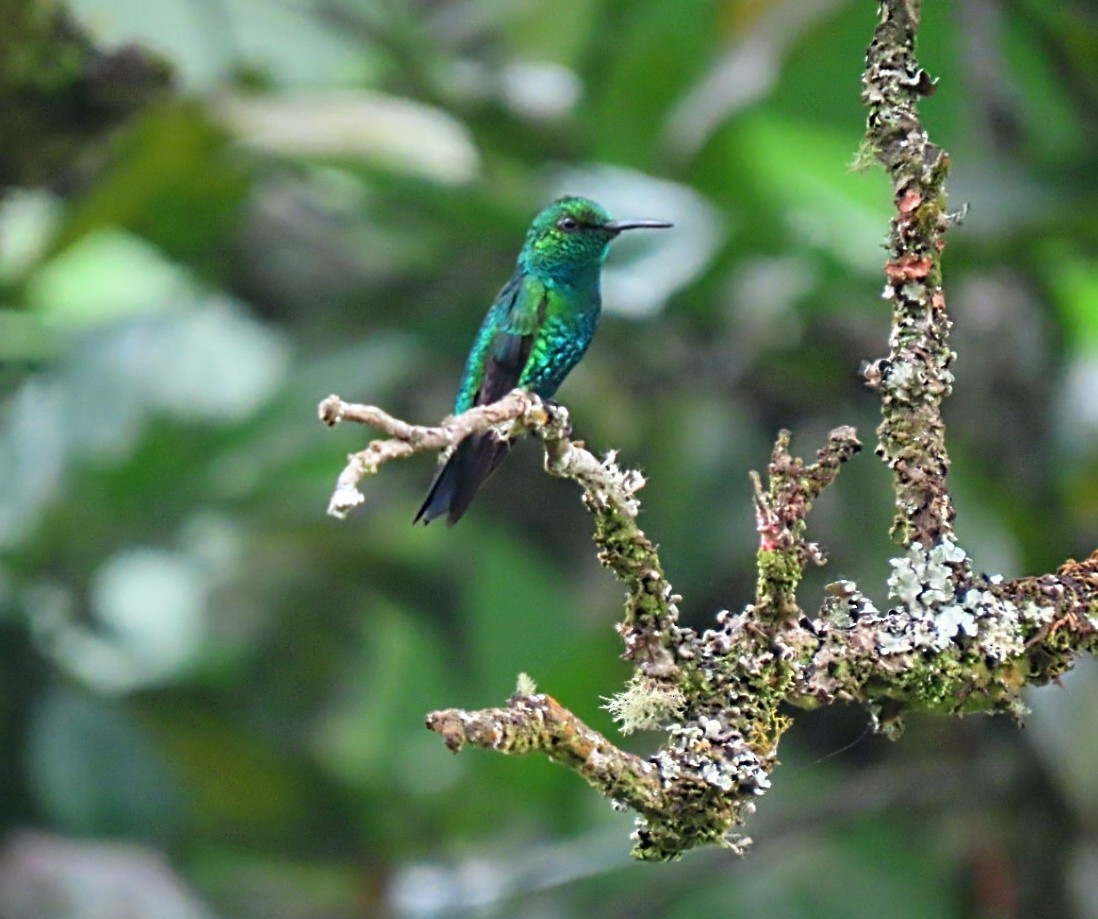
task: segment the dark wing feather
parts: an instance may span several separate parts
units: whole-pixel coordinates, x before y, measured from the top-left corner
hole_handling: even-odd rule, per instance
[[[544,286],[523,278],[519,284],[510,283],[501,294],[512,298],[499,330],[491,340],[480,385],[473,399],[473,405],[484,405],[497,401],[517,386],[530,353],[544,309]],[[467,437],[438,471],[413,522],[428,522],[446,514],[448,526],[455,524],[468,508],[481,485],[503,461],[510,449],[510,442],[491,432]]]

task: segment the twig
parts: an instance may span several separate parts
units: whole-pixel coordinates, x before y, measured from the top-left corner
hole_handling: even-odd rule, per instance
[[[760,542],[757,561],[758,579],[756,594],[756,609],[760,617],[775,623],[787,622],[801,613],[794,595],[808,561],[822,566],[827,561],[819,545],[805,541],[806,518],[814,500],[836,478],[841,465],[863,448],[852,427],[841,427],[830,432],[827,445],[818,451],[816,463],[808,466],[789,453],[791,434],[784,430],[779,433],[768,469],[769,488],[765,491],[758,473],[751,472]]]
[[[364,477],[375,474],[382,465],[392,460],[408,457],[421,452],[451,449],[471,434],[483,432],[509,421],[518,422],[520,427],[528,430],[538,421],[537,413],[543,411],[540,399],[520,390],[515,390],[497,402],[472,409],[460,415],[447,418],[442,424],[434,427],[412,425],[390,415],[378,407],[345,402],[333,393],[318,405],[318,417],[329,426],[351,421],[371,426],[389,435],[389,439],[371,441],[363,451],[349,455],[347,464],[339,476],[327,510],[330,515],[341,518],[366,500],[357,486]]]
[[[457,753],[467,744],[511,755],[539,752],[576,772],[601,794],[641,812],[659,813],[666,804],[659,773],[652,763],[619,749],[545,693],[512,695],[507,707],[470,712],[454,709],[433,712],[426,717],[427,728],[441,735],[448,748]]]

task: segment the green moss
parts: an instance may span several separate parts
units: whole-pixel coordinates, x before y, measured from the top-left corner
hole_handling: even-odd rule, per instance
[[[760,549],[757,556],[757,569],[758,573],[757,594],[759,605],[764,614],[769,610],[781,617],[796,609],[796,591],[804,570],[804,562],[796,550]]]

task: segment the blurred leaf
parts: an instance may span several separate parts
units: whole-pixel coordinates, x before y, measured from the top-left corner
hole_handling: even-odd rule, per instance
[[[39,190],[16,189],[7,192],[0,202],[0,283],[14,282],[37,262],[45,251],[62,215],[61,201],[49,193]]]
[[[501,9],[506,14],[501,24],[518,54],[533,60],[549,60],[573,67],[580,63],[584,54],[589,52],[592,37],[598,34],[600,19],[607,5],[603,0],[537,0],[521,4],[502,4]],[[553,28],[545,28],[548,18],[552,20]]]
[[[27,748],[27,763],[33,789],[48,819],[69,833],[107,835],[118,834],[166,842],[180,829],[181,797],[178,782],[151,740],[126,711],[103,700],[54,685],[40,700],[33,713]]]
[[[73,840],[42,832],[22,831],[8,836],[0,861],[0,913],[9,919],[42,919],[47,916],[68,919],[98,919],[109,916],[130,919],[215,919],[198,897],[164,859],[160,852],[150,847],[112,842]]]
[[[750,165],[753,180],[771,197],[787,227],[802,244],[826,252],[851,270],[876,274],[884,263],[881,245],[890,214],[887,184],[879,170],[852,172],[849,167],[854,155],[849,133],[762,113],[739,119],[735,130],[736,143],[744,147],[744,162]]]
[[[513,692],[517,672],[528,672],[546,692],[554,693],[554,683],[561,682],[562,670],[576,650],[568,644],[576,624],[568,619],[571,612],[567,588],[542,561],[534,549],[522,539],[493,529],[483,529],[476,535],[476,549],[469,560],[471,578],[463,600],[470,627],[471,663],[482,688],[482,698],[497,704]]]
[[[777,81],[788,74],[791,68],[782,66],[798,44],[809,34],[816,38],[843,0],[755,0],[746,4],[728,4],[726,18],[736,18],[738,27],[736,42],[719,56],[709,70],[676,105],[665,130],[667,146],[681,156],[694,154],[716,128],[772,92]],[[817,106],[828,101],[816,99]]]
[[[235,719],[176,698],[149,717],[150,730],[155,730],[165,755],[186,789],[187,816],[193,826],[226,842],[245,839],[277,838],[297,831],[308,816],[308,802],[299,764],[289,757],[278,755],[251,729]]]
[[[116,224],[146,237],[172,257],[211,267],[224,261],[216,246],[239,218],[239,210],[250,181],[240,162],[229,156],[224,135],[195,103],[162,104],[147,110],[120,138],[108,172],[76,205],[54,241],[55,250],[65,248],[96,228]]]
[[[37,316],[30,315],[22,310],[12,310],[0,308],[0,365],[41,362],[54,355],[55,351],[53,337]]]
[[[335,694],[317,730],[315,743],[319,756],[346,785],[419,794],[430,793],[452,784],[463,770],[423,728],[423,717],[428,711],[448,705],[450,690],[445,668],[446,650],[428,622],[417,621],[395,607],[377,602],[364,614],[358,646],[349,649],[336,680]]]
[[[1008,21],[1004,42],[1011,69],[1009,74],[1011,88],[1021,97],[1019,117],[1025,120],[1026,136],[1029,144],[1042,155],[1062,162],[1082,149],[1088,138],[1072,95],[1087,91],[1069,82],[1065,70],[1066,56],[1057,60],[1049,54],[1051,44],[1063,43],[1062,54],[1074,45],[1089,41],[1091,48],[1098,49],[1098,27],[1084,19],[1069,24],[1067,18],[1061,18],[1062,34],[1033,27],[1043,14],[1032,20]],[[1091,80],[1091,93],[1098,89],[1093,83],[1093,65],[1078,71],[1072,80]]]
[[[384,906],[375,902],[380,896],[370,887],[373,880],[362,866],[332,859],[293,860],[240,849],[229,849],[215,844],[203,847],[191,861],[192,872],[224,915],[242,919],[351,919],[383,910]]]
[[[1094,709],[1098,699],[1098,666],[1092,658],[1079,660],[1071,673],[1065,675],[1062,684],[1034,689],[1027,694],[1027,702],[1033,709],[1035,717],[1031,720],[1033,749],[1052,773],[1054,779],[1071,802],[1073,812],[1085,819],[1092,819],[1098,812],[1098,774],[1093,767],[1098,751],[1098,737],[1091,728]]]
[[[240,95],[221,99],[217,109],[221,122],[251,148],[280,155],[333,162],[361,159],[370,164],[449,185],[459,185],[472,181],[479,169],[479,157],[469,132],[464,125],[441,110],[416,101],[359,90],[332,90],[252,97]]]
[[[1098,257],[1092,253],[1089,257],[1079,253],[1056,251],[1050,253],[1046,268],[1059,311],[1069,328],[1067,339],[1072,349],[1079,352],[1098,351]]]
[[[613,30],[614,54],[606,54],[607,46],[597,39],[592,43],[590,68],[599,83],[592,87],[592,104],[587,111],[592,153],[604,161],[646,168],[658,139],[655,125],[689,85],[703,71],[714,48],[716,3],[711,0],[690,3],[690,16],[682,16],[679,0],[643,0],[617,6],[615,19],[602,23],[600,28]],[[667,28],[668,22],[675,22],[675,28]]]
[[[65,459],[61,387],[51,381],[29,380],[4,404],[0,422],[0,548],[11,550],[37,522],[42,509],[48,502],[61,482]]]
[[[154,5],[126,0],[69,0],[69,4],[106,45],[115,45],[133,41],[147,43],[171,56],[187,89],[202,90],[217,86],[234,68],[246,65],[266,73],[279,85],[308,84],[348,80],[368,74],[370,58],[354,35],[324,26],[322,19],[309,4],[271,3],[266,0],[222,0],[204,3],[187,0],[160,0]]]
[[[179,264],[171,262],[141,237],[114,227],[105,227],[90,232],[38,270],[28,282],[26,295],[29,305],[40,313],[43,319],[61,327],[79,326],[168,309],[173,301],[191,296],[189,275]]]

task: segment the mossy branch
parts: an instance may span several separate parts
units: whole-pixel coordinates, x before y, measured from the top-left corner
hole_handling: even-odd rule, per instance
[[[930,140],[917,111],[918,100],[933,93],[937,84],[918,63],[914,47],[920,14],[920,0],[888,0],[879,4],[881,19],[867,53],[862,98],[868,109],[866,142],[890,176],[897,213],[890,222],[885,294],[893,308],[889,358],[870,364],[865,371],[867,383],[881,393],[883,419],[877,431],[879,442],[877,452],[893,473],[897,512],[892,533],[894,540],[906,546],[917,541],[928,546],[951,534],[955,513],[946,483],[949,465],[940,405],[950,395],[953,379],[950,367],[955,357],[949,346],[950,324],[941,283],[941,263],[945,232],[954,218],[947,210],[945,182],[950,162],[948,154]]]
[[[667,806],[659,772],[651,762],[619,749],[548,695],[539,692],[513,695],[506,707],[469,712],[455,709],[434,712],[427,716],[427,727],[441,735],[448,748],[457,754],[466,744],[511,755],[539,752],[576,772],[603,795],[641,812],[658,813]]]
[[[502,708],[432,712],[426,723],[456,752],[467,744],[510,754],[538,752],[577,772],[600,793],[637,813],[634,854],[641,859],[671,859],[700,844],[717,843],[741,850],[747,841],[734,834],[770,784],[781,735],[791,722],[783,706],[813,707],[841,700],[867,704],[877,728],[897,738],[905,711],[959,714],[979,711],[1021,713],[1020,689],[1064,674],[1079,653],[1098,651],[1098,551],[1082,562],[1068,561],[1054,573],[1009,581],[980,574],[956,539],[941,405],[952,389],[950,323],[940,279],[944,233],[955,220],[946,207],[947,154],[928,140],[916,106],[936,85],[914,58],[919,0],[880,0],[880,17],[866,60],[862,95],[868,108],[867,141],[892,179],[896,213],[891,222],[885,296],[893,308],[889,356],[865,367],[866,382],[882,395],[878,454],[892,472],[896,509],[891,537],[904,547],[887,580],[892,607],[883,614],[850,580],[830,584],[817,611],[806,613],[796,594],[807,564],[824,564],[823,552],[806,538],[806,519],[813,502],[861,446],[852,427],[836,428],[810,464],[791,454],[788,431],[777,438],[765,478],[752,474],[759,543],[755,602],[739,613],[723,611],[701,635],[678,624],[678,598],[664,574],[656,548],[637,524],[642,475],[619,467],[613,452],[601,460],[570,439],[567,410],[521,391],[428,428],[410,425],[372,407],[349,405],[332,395],[320,405],[323,420],[367,422],[389,435],[348,458],[328,510],[339,517],[362,501],[359,482],[389,460],[424,451],[452,449],[463,437],[493,428],[512,438],[531,432],[543,441],[549,473],[577,481],[593,519],[599,558],[627,587],[621,633],[635,671],[626,688],[607,705],[624,732],[660,728],[667,736],[659,751],[646,759],[619,749],[549,696],[522,689]]]

